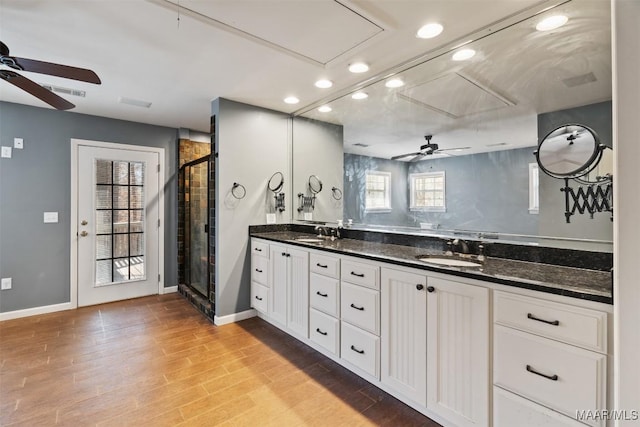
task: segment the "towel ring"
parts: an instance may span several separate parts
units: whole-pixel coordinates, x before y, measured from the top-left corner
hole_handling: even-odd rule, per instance
[[[342,190],[334,186],[331,190],[332,191],[332,195],[335,200],[341,200],[343,196]]]
[[[243,199],[246,195],[246,188],[241,184],[234,182],[234,183],[231,190],[231,194],[237,199]]]

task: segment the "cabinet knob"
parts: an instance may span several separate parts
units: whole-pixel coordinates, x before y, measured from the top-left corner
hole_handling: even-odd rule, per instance
[[[428,286],[427,289],[427,291],[431,293],[435,291],[435,288],[432,286]]]
[[[282,256],[286,256],[287,254],[284,252],[281,253]]]
[[[421,284],[417,284],[416,287],[417,291],[418,289],[419,291],[424,289],[424,286]]]

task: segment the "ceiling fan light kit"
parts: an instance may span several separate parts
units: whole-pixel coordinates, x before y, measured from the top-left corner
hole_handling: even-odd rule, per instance
[[[59,110],[67,110],[75,107],[75,105],[30,79],[21,75],[17,71],[31,72],[80,81],[95,84],[101,84],[100,77],[92,70],[25,58],[10,56],[10,51],[7,45],[0,41],[0,65],[10,69],[0,69],[0,78],[34,96],[42,101]]]

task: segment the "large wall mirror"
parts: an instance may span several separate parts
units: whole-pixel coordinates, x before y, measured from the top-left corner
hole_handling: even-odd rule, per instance
[[[553,129],[568,123],[582,124],[594,130],[603,144],[612,145],[610,5],[608,1],[572,0],[535,15],[502,23],[499,30],[479,32],[463,46],[445,46],[423,61],[410,62],[324,102],[332,108],[330,112],[320,112],[314,104],[293,119],[293,187],[304,184],[310,175],[326,176],[325,188],[340,187],[344,195],[340,203],[331,203],[331,191],[316,195],[326,208],[315,211],[313,220],[334,222],[338,219],[352,219],[355,227],[435,233],[468,233],[476,236],[545,245],[604,251],[612,251],[612,223],[610,214],[577,215],[567,224],[561,181],[539,173],[534,152],[540,140]],[[557,29],[538,31],[535,26],[545,18],[557,14],[567,15],[568,21]],[[322,140],[311,144],[310,129],[321,129]],[[335,176],[338,166],[341,174],[339,182]]]

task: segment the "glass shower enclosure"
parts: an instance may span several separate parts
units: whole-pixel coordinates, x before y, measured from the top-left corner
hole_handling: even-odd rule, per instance
[[[206,299],[210,299],[209,227],[208,221],[209,205],[209,191],[210,155],[201,158],[184,164],[180,169],[181,186],[183,190],[181,199],[184,215],[183,239],[184,245],[183,271],[184,283]]]

